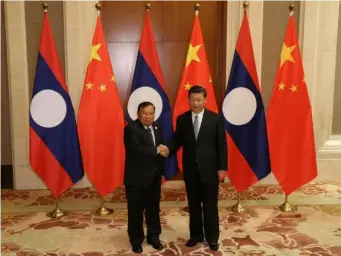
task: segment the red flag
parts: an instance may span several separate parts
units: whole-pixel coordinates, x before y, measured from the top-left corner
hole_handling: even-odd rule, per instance
[[[82,155],[84,164],[84,168],[90,180],[100,194],[104,196],[119,186],[123,183],[125,159],[125,151],[123,138],[125,125],[123,111],[118,92],[102,27],[101,20],[98,16],[91,50],[90,59],[88,65],[80,104],[78,114],[78,126]]]
[[[267,122],[269,143],[271,164],[272,170],[286,195],[288,195],[313,179],[317,176],[317,168],[312,117],[312,112],[304,76],[303,66],[295,26],[294,18],[291,14],[289,21],[280,57],[280,62],[274,84],[272,96],[267,115]]]
[[[194,85],[200,85],[204,87],[207,91],[207,99],[206,108],[214,112],[218,112],[218,110],[213,87],[208,64],[199,18],[198,14],[196,13],[193,27],[184,70],[181,82],[179,87],[175,104],[173,112],[173,127],[176,128],[176,121],[177,117],[190,109],[188,101],[188,92],[190,88]],[[182,149],[181,147],[177,154],[179,168],[182,172]]]

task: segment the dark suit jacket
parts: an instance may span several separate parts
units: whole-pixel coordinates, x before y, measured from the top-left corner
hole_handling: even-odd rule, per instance
[[[211,183],[218,182],[218,177],[217,170],[227,170],[227,147],[225,130],[222,118],[216,113],[215,113],[206,109],[205,108],[197,140],[195,138],[191,111],[186,112],[177,118],[176,130],[174,140],[168,145],[170,153],[174,153],[183,145],[183,157],[182,161],[183,165],[183,173],[185,182],[188,182],[195,178],[195,170],[197,164],[200,174],[200,176],[203,182]]]
[[[124,138],[126,154],[124,182],[127,185],[131,185],[145,187],[151,185],[156,173],[163,175],[164,171],[164,164],[165,158],[158,154],[157,153],[157,146],[163,143],[160,127],[155,123],[152,125],[155,137],[155,147],[150,140],[149,134],[137,118],[137,120],[129,122],[125,128],[124,133]]]

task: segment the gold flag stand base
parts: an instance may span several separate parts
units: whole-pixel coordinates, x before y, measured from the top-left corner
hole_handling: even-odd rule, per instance
[[[49,212],[45,215],[48,217],[52,218],[52,219],[56,218],[60,218],[67,215],[67,213],[60,208],[59,207],[59,197],[55,197],[55,209],[51,212]]]
[[[228,210],[234,212],[240,213],[244,212],[244,207],[241,205],[240,200],[240,194],[238,191],[237,199],[237,203],[234,205],[230,207],[228,207]]]
[[[297,211],[297,207],[295,206],[291,206],[288,202],[288,197],[286,194],[285,199],[285,200],[283,204],[279,206],[275,207],[275,209],[280,211],[283,212],[295,212]]]
[[[102,216],[106,216],[111,214],[114,213],[114,210],[110,208],[107,208],[104,203],[104,199],[105,198],[101,197],[101,206],[97,209],[95,213],[97,214],[95,215]]]

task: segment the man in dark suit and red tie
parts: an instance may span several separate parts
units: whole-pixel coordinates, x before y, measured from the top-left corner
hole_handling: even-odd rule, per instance
[[[164,155],[168,155],[168,148],[162,145],[163,142],[160,128],[154,121],[155,108],[153,104],[149,102],[143,102],[139,104],[137,112],[138,116],[137,120],[129,122],[125,128],[124,135],[124,139],[126,151],[125,172],[124,181],[126,189],[127,202],[128,206],[128,233],[132,249],[136,253],[142,253],[143,250],[141,245],[145,237],[143,226],[143,212],[145,216],[147,227],[147,242],[152,245],[156,250],[164,248],[159,239],[161,228],[159,212],[160,212],[160,204],[161,182],[164,171],[164,166],[165,160]]]
[[[167,145],[171,153],[175,153],[183,145],[183,172],[188,201],[190,220],[190,238],[185,245],[189,247],[194,246],[198,243],[203,241],[205,236],[211,250],[218,250],[219,228],[218,201],[219,181],[225,177],[227,166],[227,147],[226,136],[223,121],[219,115],[205,108],[206,102],[207,92],[204,87],[196,85],[189,90],[189,103],[191,110],[184,113],[177,118],[176,130],[174,140]]]

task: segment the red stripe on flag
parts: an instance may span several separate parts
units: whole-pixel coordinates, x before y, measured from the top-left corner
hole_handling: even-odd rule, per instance
[[[230,159],[228,162],[228,175],[230,179],[232,184],[239,193],[247,189],[252,185],[258,181],[257,177],[252,170],[252,169],[241,153],[236,145],[230,135],[226,131],[227,140],[228,148],[229,146],[228,153],[228,159]],[[233,159],[233,161],[230,160]]]
[[[48,12],[44,13],[44,21],[42,30],[42,34],[39,51],[42,56],[48,65],[58,81],[62,86],[66,92],[68,92],[68,88],[64,77],[60,61],[58,57],[58,53],[57,50],[50,25],[48,17]]]
[[[55,197],[59,196],[69,188],[73,184],[70,178],[66,172],[60,164],[52,154],[51,152],[45,144],[30,126],[29,132],[30,142],[30,163],[32,168],[41,178],[50,190]]]

